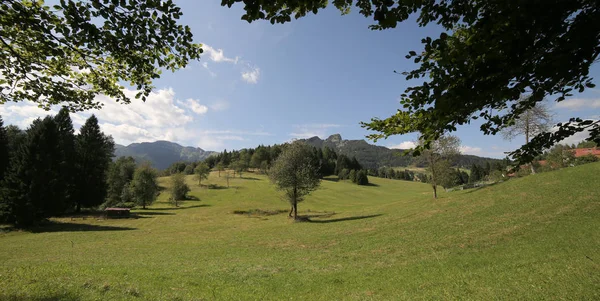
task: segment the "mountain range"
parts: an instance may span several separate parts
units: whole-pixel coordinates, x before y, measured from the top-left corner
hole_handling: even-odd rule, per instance
[[[175,162],[182,161],[192,162],[193,161],[200,161],[215,153],[214,151],[206,151],[200,148],[194,147],[185,147],[173,142],[165,141],[156,141],[152,142],[134,143],[127,146],[116,144],[115,147],[115,158],[126,156],[131,156],[139,162],[148,161],[157,169],[165,169]]]
[[[308,144],[318,148],[328,147],[334,150],[338,153],[343,154],[349,157],[356,157],[360,164],[366,168],[393,167],[404,167],[412,165],[420,165],[418,160],[410,156],[402,156],[404,150],[396,149],[390,149],[386,147],[373,145],[368,143],[364,140],[344,140],[340,134],[334,134],[324,140],[316,136],[308,139],[302,140]],[[184,161],[190,162],[203,160],[216,152],[212,151],[208,151],[195,147],[185,147],[173,142],[165,141],[157,141],[153,142],[134,143],[127,146],[117,144],[115,147],[115,158],[126,156],[132,156],[139,162],[148,161],[156,168],[161,169],[165,169],[175,162]],[[486,158],[470,155],[461,155],[456,163],[460,166],[469,167],[473,164],[483,165],[487,162],[492,163],[498,159]]]
[[[340,134],[334,134],[324,140],[316,136],[308,139],[302,140],[308,144],[318,148],[328,147],[334,150],[339,154],[343,154],[349,157],[356,157],[359,163],[366,168],[393,167],[406,167],[412,165],[419,166],[423,164],[418,159],[411,156],[403,156],[405,150],[397,149],[390,149],[386,147],[373,145],[368,143],[364,140],[343,140]],[[456,165],[463,167],[469,167],[473,164],[483,165],[487,162],[492,163],[499,160],[495,159],[463,154],[457,158]]]

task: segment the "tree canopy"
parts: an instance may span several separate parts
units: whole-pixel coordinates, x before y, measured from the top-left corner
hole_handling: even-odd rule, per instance
[[[190,60],[198,59],[202,51],[199,44],[194,44],[190,28],[177,22],[182,13],[172,0],[127,0],[55,1],[55,5],[49,6],[42,1],[6,0],[0,4],[0,98],[0,104],[12,101],[30,100],[45,108],[61,103],[73,110],[83,110],[102,106],[95,99],[96,95],[103,94],[113,98],[118,102],[129,103],[131,98],[125,93],[121,83],[128,82],[138,91],[135,97],[145,100],[153,88],[152,81],[159,78],[163,69],[174,71],[187,65]]]
[[[598,59],[600,48],[600,2],[591,0],[514,1],[481,0],[427,1],[416,0],[390,1],[368,0],[333,0],[333,4],[345,14],[355,5],[365,17],[372,17],[375,22],[370,29],[381,30],[395,28],[397,24],[417,15],[416,22],[421,26],[437,24],[443,29],[439,37],[424,37],[422,51],[410,51],[405,57],[420,65],[415,70],[402,72],[406,80],[423,79],[422,83],[406,89],[401,98],[402,108],[389,118],[376,118],[362,124],[368,129],[379,132],[368,136],[375,140],[399,134],[419,132],[424,143],[416,148],[414,154],[418,154],[443,135],[457,130],[457,127],[479,119],[483,121],[479,129],[485,134],[495,134],[514,121],[523,112],[533,107],[547,96],[558,102],[563,101],[575,91],[581,92],[595,86],[589,74],[590,66]],[[327,6],[328,0],[288,0],[270,1],[222,0],[222,6],[243,2],[245,12],[241,18],[250,22],[261,19],[268,20],[272,23],[283,23],[291,21],[291,17],[300,18],[311,12],[317,13]],[[590,141],[600,142],[600,121],[586,120],[575,117],[566,122],[557,124],[557,131],[540,133],[519,149],[511,153],[518,165],[529,162],[552,145],[578,132],[590,130]],[[524,94],[531,94],[527,99],[520,98]]]

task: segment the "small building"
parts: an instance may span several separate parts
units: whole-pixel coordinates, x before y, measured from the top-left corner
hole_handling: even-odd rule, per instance
[[[600,149],[597,147],[593,147],[595,148],[582,148],[574,149],[575,153],[575,157],[581,157],[589,155],[593,155],[597,157],[600,157]]]
[[[107,218],[125,218],[130,217],[130,208],[107,208],[104,210]]]

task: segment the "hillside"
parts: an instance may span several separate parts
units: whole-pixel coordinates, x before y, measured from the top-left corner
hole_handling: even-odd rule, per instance
[[[396,149],[391,149],[381,146],[373,145],[368,143],[364,140],[343,140],[340,134],[334,134],[323,140],[316,136],[302,141],[313,146],[319,148],[329,147],[339,153],[352,157],[356,157],[363,167],[367,168],[392,167],[404,167],[415,164],[419,166],[419,162],[413,157],[403,155],[404,150]],[[457,161],[457,165],[463,167],[469,167],[473,164],[477,164],[483,166],[487,162],[493,163],[500,160],[489,158],[480,157],[471,155],[460,155]]]
[[[294,224],[285,217],[287,208],[264,175],[250,174],[230,180],[230,188],[226,187],[225,178],[212,174],[208,181],[218,189],[199,188],[191,175],[188,179],[192,194],[199,199],[186,202],[177,209],[166,202],[168,195],[163,191],[158,202],[146,210],[136,210],[140,218],[108,220],[91,218],[55,219],[61,224],[39,229],[34,233],[16,232],[0,233],[0,300],[281,300],[286,299],[311,300],[598,300],[600,296],[600,218],[600,162],[512,180],[485,188],[440,194],[439,200],[431,200],[431,189],[427,184],[372,178],[371,186],[357,186],[347,182],[323,181],[321,187],[299,205],[300,215],[310,216],[312,222]],[[168,178],[161,178],[162,185],[169,186]]]
[[[184,147],[176,143],[165,141],[157,141],[153,142],[134,143],[127,146],[119,145],[115,145],[115,158],[126,156],[132,156],[138,161],[149,161],[155,168],[164,169],[173,163],[179,161],[201,161],[215,152],[210,151],[206,151],[200,148],[190,147]]]

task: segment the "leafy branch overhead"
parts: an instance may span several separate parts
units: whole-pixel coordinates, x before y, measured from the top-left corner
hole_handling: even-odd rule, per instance
[[[422,84],[410,87],[402,94],[401,109],[389,118],[382,119],[376,118],[361,124],[368,129],[379,132],[368,137],[375,140],[399,134],[418,132],[425,143],[416,148],[416,155],[446,133],[456,131],[457,127],[479,119],[483,121],[480,129],[485,134],[496,134],[546,97],[558,102],[563,101],[575,91],[580,92],[595,86],[589,74],[590,66],[597,60],[600,50],[600,2],[591,0],[516,1],[482,0],[429,1],[413,0],[393,1],[363,0],[333,0],[332,4],[346,14],[353,5],[366,17],[372,17],[375,22],[370,28],[377,30],[394,28],[415,13],[420,27],[434,22],[445,30],[437,37],[422,38],[423,51],[410,51],[406,57],[420,65],[414,70],[403,73],[407,80],[424,79]],[[284,23],[312,12],[317,13],[327,5],[327,1],[301,0],[245,1],[243,20],[251,21],[266,19],[274,23]],[[518,163],[527,163],[546,148],[578,132],[590,129],[590,139],[600,143],[600,125],[598,121],[585,121],[575,117],[570,122],[557,125],[557,131],[540,133],[521,148],[511,154]],[[230,6],[243,0],[222,0],[222,5]],[[522,98],[522,94],[530,94],[529,98]]]
[[[139,91],[135,97],[145,100],[153,88],[152,81],[160,77],[162,69],[173,71],[186,66],[190,60],[198,59],[202,51],[199,44],[194,44],[190,28],[176,23],[182,13],[172,0],[165,1],[153,0],[99,0],[83,1],[63,0],[52,6],[45,5],[44,1],[4,0],[0,7],[0,103],[27,100],[38,103],[43,109],[58,104],[68,105],[71,110],[83,110],[102,106],[93,98],[100,93],[113,98],[118,102],[129,103],[131,99],[123,91],[122,82],[127,82]]]

